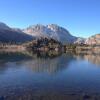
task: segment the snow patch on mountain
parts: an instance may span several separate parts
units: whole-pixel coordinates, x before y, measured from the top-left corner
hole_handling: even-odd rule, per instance
[[[23,32],[31,35],[40,38],[38,37],[43,37],[52,38],[59,41],[63,43],[71,43],[75,41],[76,41],[77,38],[71,35],[68,30],[65,29],[55,24],[46,25],[42,25],[38,24],[37,25],[33,25],[28,27],[29,28],[23,29]]]

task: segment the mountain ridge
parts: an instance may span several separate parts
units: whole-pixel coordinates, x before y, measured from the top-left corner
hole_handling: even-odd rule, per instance
[[[29,35],[24,33],[21,31],[19,33],[19,31],[9,27],[9,26],[4,23],[0,22],[0,42],[8,43],[11,42],[15,43],[13,42],[17,43],[21,43],[29,41],[33,39],[33,37]]]
[[[94,44],[98,44],[96,43],[100,44],[100,34],[95,35],[88,38],[87,39],[85,38],[73,36],[67,29],[60,26],[56,24],[52,24],[44,25],[41,24],[31,25],[28,27],[24,29],[16,28],[12,28],[7,25],[4,23],[0,22],[0,41],[2,42],[6,41],[7,42],[11,41],[20,42],[25,42],[33,40],[31,39],[40,38],[51,38],[56,40],[64,44],[70,43],[81,44],[87,44],[91,45]],[[99,36],[99,40],[98,38]],[[97,42],[94,42],[95,41]]]
[[[38,25],[34,25],[27,27],[29,28],[24,29],[23,32],[31,35],[37,37],[43,37],[52,38],[59,41],[63,43],[69,43],[73,42],[78,38],[76,37],[71,35],[69,31],[66,29],[55,24],[44,25],[36,24]]]

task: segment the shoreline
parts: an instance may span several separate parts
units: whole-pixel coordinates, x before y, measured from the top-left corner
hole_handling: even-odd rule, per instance
[[[66,51],[71,52],[69,51],[74,52],[75,51],[77,53],[92,53],[90,52],[95,53],[100,53],[100,47],[98,46],[76,46],[72,48],[73,47],[67,46],[56,47],[52,48],[52,49],[46,46],[47,47],[44,46],[40,48],[38,48],[38,47],[34,49],[34,45],[32,49],[32,47],[29,47],[21,45],[3,45],[5,46],[0,46],[0,51],[11,52],[21,52],[28,51],[43,52],[47,52],[51,51],[58,52],[68,52]]]
[[[83,93],[81,94],[82,93],[78,94],[74,93],[66,94],[61,95],[63,94],[57,94],[53,95],[55,94],[47,95],[41,95],[37,94],[39,95],[34,95],[30,93],[31,94],[28,93],[27,95],[26,92],[24,96],[23,94],[17,95],[15,95],[11,96],[13,95],[7,96],[0,96],[0,100],[7,100],[5,99],[10,100],[17,100],[21,99],[22,100],[32,100],[30,99],[34,100],[32,99],[37,100],[66,100],[64,99],[69,100],[100,100],[100,95],[98,94],[89,94],[91,95]]]

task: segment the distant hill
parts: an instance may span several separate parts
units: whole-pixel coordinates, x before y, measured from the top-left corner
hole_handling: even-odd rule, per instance
[[[97,35],[94,35],[90,37],[87,39],[86,38],[85,44],[92,45],[99,45],[100,47],[100,34],[95,34]]]
[[[5,24],[0,22],[0,42],[14,42],[21,43],[32,40],[33,38],[33,37],[29,35],[24,33],[21,31],[19,31],[15,29],[11,28]]]

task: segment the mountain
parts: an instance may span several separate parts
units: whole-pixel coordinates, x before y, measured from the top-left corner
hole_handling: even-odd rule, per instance
[[[4,30],[10,30],[10,27],[8,26],[4,23],[0,22],[0,31],[1,29]]]
[[[85,44],[86,39],[84,38],[77,37],[77,38],[74,42],[74,44]]]
[[[21,43],[33,40],[35,38],[45,38],[45,37],[50,39],[51,38],[58,41],[64,43],[62,44],[70,43],[85,44],[92,45],[96,44],[94,45],[100,45],[100,34],[97,34],[88,38],[88,39],[77,37],[74,36],[70,34],[70,32],[66,29],[55,24],[44,25],[40,25],[40,24],[29,26],[28,28],[21,30],[23,29],[16,28],[12,28],[7,25],[4,23],[0,22],[0,42],[16,42]]]
[[[95,34],[97,35],[94,35],[90,37],[87,39],[86,38],[85,44],[92,45],[100,45],[100,34]]]
[[[52,38],[61,42],[65,44],[66,43],[74,43],[78,38],[74,36],[71,35],[67,29],[66,31],[66,29],[59,26],[55,24],[45,25],[47,26],[38,24],[37,25],[33,25],[28,27],[29,28],[23,29],[23,32],[38,38],[44,37],[42,38],[46,37],[47,38]]]
[[[20,31],[17,29],[15,29],[11,28],[5,24],[0,22],[0,42],[16,42],[20,43],[32,40],[33,38],[33,37],[29,35],[24,33],[20,30]]]

